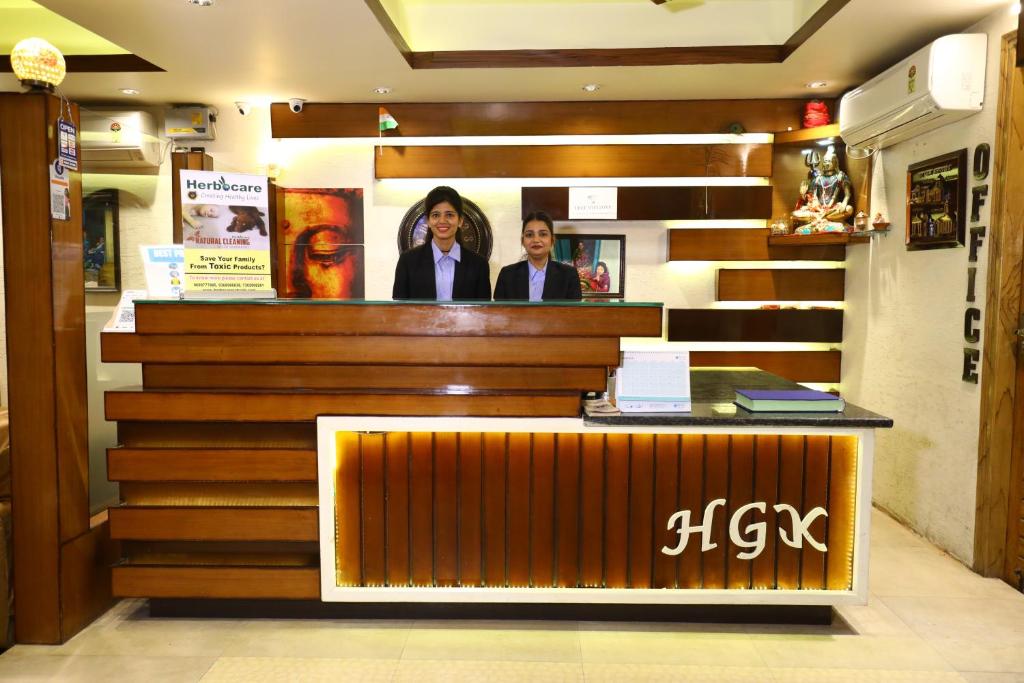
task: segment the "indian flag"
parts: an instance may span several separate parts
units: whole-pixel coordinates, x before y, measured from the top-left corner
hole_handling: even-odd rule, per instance
[[[379,109],[379,129],[382,133],[386,131],[396,129],[399,125],[395,118],[387,111],[387,109],[381,106]]]

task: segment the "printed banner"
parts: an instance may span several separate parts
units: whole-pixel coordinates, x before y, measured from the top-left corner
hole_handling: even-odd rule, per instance
[[[183,291],[183,283],[184,249],[179,245],[140,245],[140,249],[149,298],[157,299],[164,298],[180,299]]]
[[[182,233],[185,254],[184,292],[255,292],[271,290],[270,241],[267,223],[268,205],[268,185],[266,177],[215,172],[181,170]]]

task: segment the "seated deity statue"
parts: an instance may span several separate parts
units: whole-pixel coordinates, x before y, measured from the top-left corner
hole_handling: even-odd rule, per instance
[[[821,170],[809,183],[806,193],[802,195],[800,205],[791,215],[797,224],[811,224],[824,226],[829,223],[839,223],[844,224],[852,217],[854,210],[851,205],[852,195],[852,184],[847,174],[838,167],[838,160],[833,146],[829,148],[821,163]]]

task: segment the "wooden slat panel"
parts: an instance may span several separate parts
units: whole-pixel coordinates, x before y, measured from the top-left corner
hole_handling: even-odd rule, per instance
[[[409,505],[410,497],[410,435],[403,433],[386,434],[386,492],[387,582],[390,586],[411,586],[409,533],[410,515]]]
[[[439,337],[355,337],[341,341],[330,336],[216,335],[149,335],[106,333],[101,335],[102,362],[222,363],[257,363],[280,364],[298,363],[442,365],[477,366],[483,365],[543,367],[552,366],[615,366],[618,362],[619,341],[618,337],[572,338],[561,337],[545,338],[541,354],[536,347],[517,338]]]
[[[264,393],[252,394],[220,392],[110,392],[105,393],[106,420],[141,421],[171,420],[176,421],[257,422],[273,420],[313,422],[321,414],[428,416],[442,415],[457,416],[576,417],[579,413],[579,394],[453,395],[419,394],[313,394]]]
[[[151,449],[113,448],[107,450],[107,476],[110,481],[300,481],[316,482],[317,478],[317,455],[315,450],[281,449],[265,450],[245,449]]]
[[[270,449],[308,450],[315,452],[317,447],[315,424],[278,422],[245,423],[159,422],[120,422],[117,426],[117,438],[123,447],[141,449],[171,448],[208,449],[212,448],[223,449],[243,448]]]
[[[255,509],[233,508],[109,508],[111,537],[115,539],[135,540],[284,541],[318,541],[318,521],[316,508],[271,508]]]
[[[669,261],[757,261],[800,260],[845,261],[845,245],[808,246],[769,246],[767,239],[769,230],[758,228],[726,229],[703,228],[669,230]]]
[[[581,440],[580,465],[581,469],[580,488],[580,536],[579,540],[580,566],[580,587],[590,588],[603,586],[604,535],[603,531],[605,502],[604,498],[605,484],[605,434],[583,434]]]
[[[828,553],[826,569],[827,590],[852,590],[855,516],[856,510],[856,478],[858,441],[856,437],[833,436],[830,441],[831,459],[829,490],[828,543]]]
[[[806,437],[807,443],[804,478],[804,504],[800,514],[805,516],[813,509],[819,507],[828,510],[829,460],[829,436],[811,435]],[[808,542],[804,540],[801,552],[801,589],[822,589],[826,587],[825,566],[826,554],[816,549]],[[826,542],[826,533],[827,517],[820,517],[807,527],[810,535],[819,542]]]
[[[805,99],[789,99],[718,100],[506,102],[468,103],[413,103],[389,102],[387,108],[400,123],[405,136],[518,135],[702,133],[719,133],[739,121],[747,131],[770,132],[801,128]],[[272,137],[377,137],[377,103],[306,103],[301,116],[295,116],[284,102],[271,104]]]
[[[370,304],[338,301],[334,304],[312,305],[297,303],[255,304],[251,303],[213,304],[199,302],[141,303],[136,310],[136,330],[138,334],[261,335],[316,335],[404,337],[468,337],[491,336],[595,337],[606,334],[611,321],[618,336],[659,336],[661,331],[661,306],[524,304],[520,303],[483,304],[437,304],[399,303]],[[332,341],[346,346],[355,340]],[[389,340],[406,344],[412,341]]]
[[[811,300],[816,301],[840,301],[844,300],[845,282],[845,269],[719,269],[717,281],[717,301],[768,301],[772,300],[793,301]]]
[[[533,434],[531,477],[530,546],[530,577],[531,585],[542,586],[554,586],[554,532],[556,492],[555,485],[555,436],[551,434]]]
[[[624,588],[628,587],[629,537],[629,484],[630,462],[630,436],[623,434],[607,434],[606,439],[604,515],[604,585],[608,588]]]
[[[580,569],[580,511],[581,497],[580,436],[576,434],[558,434],[556,438],[556,523],[555,536],[557,563],[555,583],[558,587],[573,587],[579,585]]]
[[[485,433],[483,437],[483,554],[483,570],[484,584],[490,586],[507,586],[506,543],[507,534],[506,513],[508,490],[506,483],[508,467],[506,435],[501,433]]]
[[[754,436],[735,434],[730,437],[730,458],[729,487],[726,522],[727,526],[731,523],[733,515],[742,505],[760,500],[754,496]],[[728,569],[727,576],[727,587],[731,589],[750,589],[752,580],[752,560],[737,558],[738,554],[748,550],[732,543],[731,538],[727,540]],[[748,525],[760,521],[761,517],[760,513],[750,511],[741,518],[738,528],[741,537],[745,540],[752,540],[751,535],[746,532]]]
[[[309,507],[318,505],[318,491],[316,482],[122,482],[119,488],[122,502],[126,506],[169,506],[190,507],[194,506],[253,507]]]
[[[778,477],[778,502],[787,504],[798,510],[803,509],[803,480],[805,453],[805,436],[782,435],[780,439],[780,453]],[[800,551],[784,543],[780,537],[776,534],[776,548],[777,588],[782,589],[800,589]],[[778,518],[788,524],[788,513],[783,513],[786,518]]]
[[[385,474],[385,436],[380,434],[363,434],[360,438],[362,451],[361,458],[361,551],[363,584],[371,586],[385,586],[387,579],[387,566],[386,555],[387,547]]]
[[[843,310],[742,310],[720,309],[673,309],[669,311],[668,341],[708,341],[731,342],[737,341],[780,342],[842,342]]]
[[[702,588],[726,588],[729,562],[728,517],[730,436],[721,434],[709,434],[705,437],[706,445],[704,464],[704,500],[700,509],[699,518],[704,524],[708,521],[705,516],[706,505],[717,499],[726,499],[726,506],[716,509],[713,517],[711,539],[717,547],[701,554],[702,564]],[[693,537],[694,547],[688,547],[689,552],[696,550],[696,542],[700,539]],[[698,512],[694,509],[693,518],[698,518]]]
[[[654,435],[646,434],[630,435],[630,457],[628,515],[629,520],[628,573],[628,588],[652,588],[652,568],[654,537],[654,531],[661,526],[654,516],[654,492],[655,482],[654,459]]]
[[[529,586],[530,580],[530,497],[531,435],[527,433],[512,433],[508,434],[507,531],[506,563],[508,567],[508,583],[510,587],[520,588]]]
[[[705,351],[690,351],[690,362],[692,367],[755,367],[796,382],[839,382],[841,377],[841,351],[729,351],[725,352]]]
[[[774,435],[757,435],[755,439],[753,500],[766,502],[766,509],[764,519],[767,529],[777,529],[777,513],[773,507],[778,500],[779,449],[780,445],[779,437]],[[764,551],[757,557],[752,560],[752,589],[774,589],[776,585],[776,570],[775,563],[778,533],[774,533],[767,538]]]
[[[459,582],[458,509],[458,454],[457,435],[453,433],[435,433],[434,438],[434,488],[433,492],[434,514],[434,564],[435,586],[456,586]]]
[[[696,186],[673,186],[633,187],[625,186],[617,189],[617,220],[644,220],[767,219],[771,217],[771,188],[767,186],[708,187]],[[556,221],[569,220],[569,187],[524,187],[521,192],[523,217],[534,211],[545,210]]]
[[[123,566],[113,568],[113,595],[122,598],[209,598],[320,599],[319,568],[161,567],[135,567]]]
[[[550,390],[603,391],[606,385],[606,369],[602,367],[468,367],[369,365],[265,365],[256,370],[250,365],[185,365],[148,363],[143,365],[143,386],[148,389],[206,389],[212,387],[231,389],[428,389],[456,385],[476,391],[490,391],[510,389],[544,391]]]
[[[478,433],[459,433],[459,463],[458,468],[459,480],[458,501],[459,527],[459,572],[460,584],[464,586],[482,586],[483,539],[482,496],[483,492],[482,469],[482,435]]]
[[[433,469],[433,435],[429,433],[415,432],[411,434],[410,499],[409,507],[410,519],[410,550],[411,580],[413,586],[428,586],[434,583],[434,563],[433,559],[434,541]]]
[[[553,146],[447,146],[383,147],[380,154],[374,156],[376,178],[415,178],[628,177],[657,177],[744,176],[767,177],[772,173],[771,144],[699,145],[575,145]]]
[[[704,466],[705,436],[697,434],[684,434],[682,438],[679,474],[679,510],[691,510],[691,524],[697,517],[702,517],[704,509],[704,483],[705,471]],[[679,574],[677,580],[678,588],[702,588],[702,553],[692,551],[691,543],[699,543],[699,539],[687,543],[689,550],[678,557]],[[677,534],[673,534],[673,541],[667,545],[674,548],[679,539]]]
[[[679,470],[681,447],[681,436],[672,434],[660,434],[655,436],[655,467],[654,534],[653,538],[654,554],[653,586],[657,588],[675,588],[677,583],[679,558],[663,554],[662,547],[675,547],[679,537],[666,527],[670,517],[679,509]]]

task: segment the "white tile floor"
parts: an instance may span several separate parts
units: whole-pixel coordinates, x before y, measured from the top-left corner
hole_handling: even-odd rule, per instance
[[[62,647],[17,646],[0,657],[0,680],[153,681],[411,681],[415,683],[434,681],[678,681],[709,683],[943,683],[1024,683],[1024,597],[1000,581],[981,578],[876,510],[873,519],[870,604],[839,610],[843,620],[829,627],[583,622],[419,621],[196,620],[148,618],[144,602],[126,600]]]

